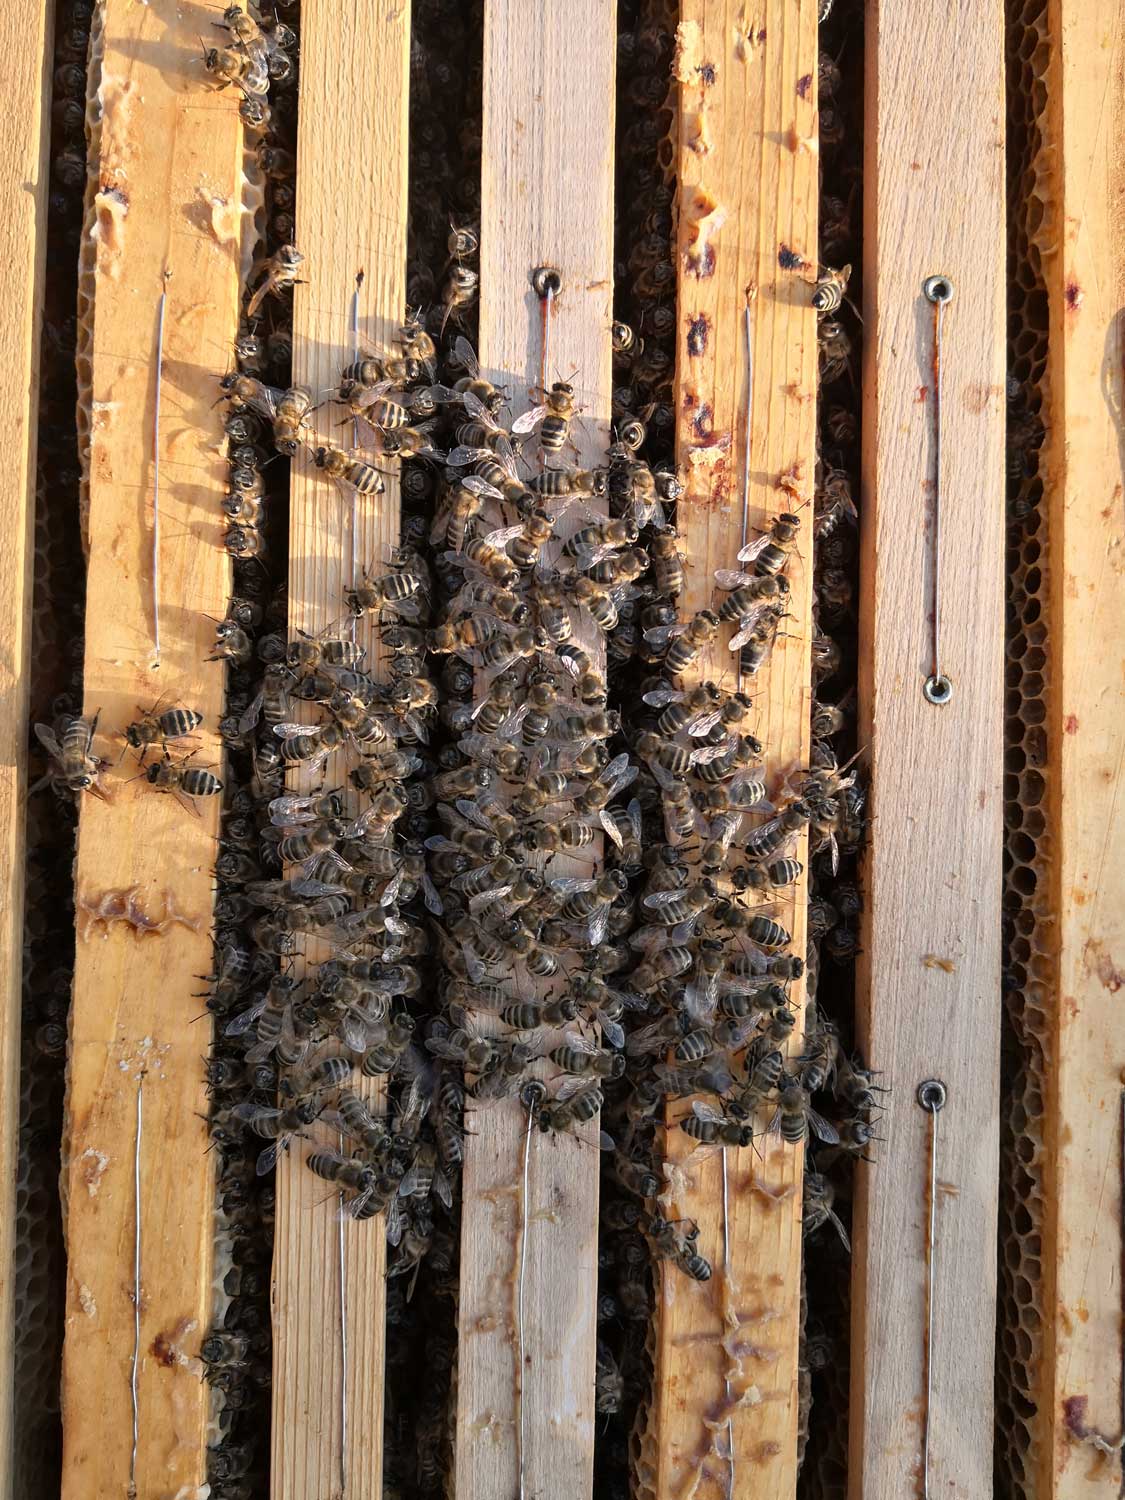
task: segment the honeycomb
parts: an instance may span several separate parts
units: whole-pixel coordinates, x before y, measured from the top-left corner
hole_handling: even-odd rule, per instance
[[[1043,133],[1049,48],[1048,7],[1044,0],[1008,0],[1006,16],[1008,221],[1008,402],[1005,717],[1002,1072],[996,1390],[995,1490],[999,1496],[1032,1497],[1049,1442],[1040,1372],[1044,1369],[1042,1235],[1046,1204],[1043,1119],[1047,1077],[1052,1066],[1052,930],[1048,897],[1050,850],[1043,836],[1049,822],[1051,796],[1046,725],[1052,666],[1045,611],[1049,563],[1048,509],[1044,493],[1043,426],[1040,416],[1046,399],[1048,305],[1040,248],[1049,236],[1049,195]]]
[[[74,944],[72,867],[75,835],[74,811],[45,789],[28,798],[26,820],[26,898],[24,931],[14,1273],[14,1494],[58,1494],[61,1477],[60,1375],[65,1301],[65,1263],[59,1183],[67,1018],[72,981]],[[86,72],[84,6],[60,4],[56,28],[43,330],[41,339],[37,490],[34,541],[30,692],[31,721],[50,721],[59,708],[80,709],[84,607],[84,571],[78,513],[79,468],[75,428],[75,305],[78,251],[84,209]],[[46,770],[37,745],[28,757],[30,785]]]

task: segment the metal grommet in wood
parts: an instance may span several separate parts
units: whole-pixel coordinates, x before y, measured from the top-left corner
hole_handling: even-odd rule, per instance
[[[923,686],[923,693],[929,703],[939,706],[943,706],[949,703],[953,694],[953,685],[949,678],[943,674],[927,676]]]
[[[561,274],[557,268],[550,266],[541,266],[533,269],[530,278],[533,289],[538,297],[557,296],[561,290],[562,283]]]
[[[923,284],[923,292],[927,299],[935,305],[945,305],[952,301],[954,291],[952,280],[948,276],[938,274],[926,278]]]

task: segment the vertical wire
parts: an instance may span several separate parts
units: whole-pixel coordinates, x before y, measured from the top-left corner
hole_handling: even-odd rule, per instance
[[[922,1431],[922,1473],[921,1500],[930,1500],[930,1445],[933,1386],[933,1341],[935,1270],[937,1169],[939,1136],[938,1113],[944,1106],[947,1096],[945,1085],[935,1078],[920,1084],[916,1094],[917,1102],[931,1117],[930,1134],[929,1200],[927,1222],[927,1252],[926,1263],[924,1372],[925,1398]]]
[[[137,1081],[134,1158],[134,1252],[133,1275],[134,1335],[130,1377],[132,1421],[132,1444],[130,1461],[129,1496],[136,1497],[136,1477],[139,1442],[139,1412],[138,1383],[141,1331],[141,1261],[142,1239],[141,1206],[141,1148],[143,1124],[142,1094],[144,1073],[142,1068]]]
[[[942,340],[945,300],[939,300],[934,305],[934,347],[933,362],[934,384],[934,441],[935,463],[933,517],[933,549],[932,566],[933,592],[931,674],[936,681],[940,676],[940,577],[941,555],[940,537],[942,460],[941,446],[942,434]]]
[[[342,1190],[339,1195],[338,1236],[339,1322],[339,1337],[341,1357],[341,1378],[339,1411],[341,1432],[340,1455],[340,1496],[344,1500],[347,1490],[348,1449],[348,1355],[345,1238],[345,1196]],[[344,1154],[344,1142],[342,1134],[338,1134],[338,1150]]]
[[[722,1190],[723,1263],[725,1294],[728,1298],[731,1294],[730,1279],[729,1193],[728,1170],[728,1151],[725,1146],[721,1152]],[[730,1408],[732,1390],[729,1376],[724,1365],[724,1386],[728,1412],[727,1418],[728,1474],[727,1500],[734,1500],[735,1488],[735,1457],[733,1427],[733,1418]]]
[[[744,357],[746,369],[745,421],[742,484],[741,527],[740,551],[746,548],[748,530],[753,389],[754,376],[751,307],[751,297],[748,291],[744,312],[743,334],[744,338]],[[741,692],[743,683],[742,660],[742,649],[736,653],[736,691]]]
[[[352,362],[358,362],[359,354],[360,295],[365,273],[361,270],[356,274],[351,306]],[[358,586],[358,490],[353,486],[351,502],[350,539],[351,563],[351,581],[353,589]],[[353,416],[353,448],[359,448],[359,416]],[[352,639],[356,637],[357,619],[353,614],[350,624]]]
[[[164,334],[167,299],[167,284],[172,274],[167,268],[163,274],[164,287],[158,303],[155,406],[153,421],[153,505],[152,572],[154,667],[160,667],[161,656],[159,607],[160,595],[160,519],[159,496],[160,458],[160,419],[162,390]]]
[[[523,1149],[522,1188],[519,1231],[520,1235],[517,1280],[517,1347],[518,1371],[517,1387],[519,1404],[518,1425],[518,1500],[526,1500],[526,1473],[525,1464],[526,1432],[526,1403],[524,1399],[525,1346],[524,1341],[524,1300],[527,1254],[530,1160],[534,1112],[529,1108]]]

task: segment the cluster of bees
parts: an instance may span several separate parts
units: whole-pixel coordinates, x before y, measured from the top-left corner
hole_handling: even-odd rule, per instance
[[[767,784],[750,694],[784,618],[789,556],[809,515],[775,516],[717,583],[711,606],[682,619],[683,566],[675,530],[673,181],[662,163],[674,18],[659,0],[623,6],[618,247],[612,445],[593,468],[569,460],[581,413],[569,383],[546,378],[528,414],[508,416],[522,392],[495,386],[478,367],[471,340],[476,281],[480,73],[440,59],[436,38],[474,23],[433,0],[418,0],[412,94],[411,306],[394,346],[342,364],[336,400],[364,438],[347,448],[312,437],[313,393],[292,387],[286,292],[302,275],[293,222],[296,27],[229,6],[203,63],[217,85],[233,85],[267,186],[267,239],[224,391],[230,467],[225,544],[235,563],[235,587],[213,653],[228,664],[225,791],[213,974],[206,1002],[218,1034],[208,1065],[226,1251],[224,1306],[201,1352],[224,1407],[209,1480],[224,1500],[254,1493],[270,1392],[269,1273],[275,1200],[268,1170],[292,1146],[361,1220],[383,1213],[392,1247],[387,1319],[407,1348],[414,1285],[445,1299],[446,1322],[430,1321],[418,1346],[431,1369],[451,1367],[457,1268],[458,1171],[473,1110],[518,1097],[544,1134],[603,1125],[597,1408],[608,1417],[629,1407],[641,1378],[653,1259],[704,1282],[713,1270],[696,1225],[660,1211],[665,1104],[690,1100],[681,1128],[701,1151],[749,1145],[762,1128],[818,1148],[806,1176],[805,1228],[847,1238],[835,1206],[841,1167],[867,1149],[879,1116],[877,1081],[851,1057],[832,1002],[810,995],[805,1043],[790,1057],[792,983],[854,958],[864,792],[850,766],[851,708],[838,689],[853,652],[855,402],[846,271],[818,284],[822,395],[816,504],[816,697],[811,765],[780,786]],[[381,493],[386,460],[404,459],[402,540],[340,599],[342,624],[318,637],[289,634],[283,569],[288,466],[274,454],[310,463],[346,498]],[[156,704],[127,734],[151,785],[189,799],[223,792],[217,776],[169,753],[199,726],[192,710]],[[92,723],[70,716],[37,728],[57,791],[100,792]],[[796,955],[774,904],[801,873],[795,846],[807,831],[814,884],[808,955]],[[431,1490],[442,1478],[444,1407],[437,1394],[399,1436],[416,1447],[415,1483]],[[853,260],[854,183],[824,193],[822,259]],[[746,693],[694,680],[702,650],[730,643]],[[820,81],[826,181],[840,152],[832,100],[839,65],[824,54]],[[429,110],[426,95],[455,87],[465,112]],[[380,672],[347,622],[377,633]],[[294,968],[309,940],[328,944],[329,958]],[[384,1109],[369,1103],[371,1080],[387,1084]]]

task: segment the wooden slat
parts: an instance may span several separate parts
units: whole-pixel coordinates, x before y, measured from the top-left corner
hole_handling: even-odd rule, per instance
[[[1051,140],[1060,146],[1056,233],[1046,265],[1050,308],[1048,445],[1050,640],[1058,685],[1050,709],[1047,771],[1059,793],[1050,834],[1056,877],[1049,904],[1057,916],[1060,965],[1055,985],[1057,1093],[1048,1103],[1046,1154],[1054,1170],[1044,1257],[1045,1307],[1053,1312],[1043,1410],[1053,1438],[1039,1492],[1064,1497],[1117,1496],[1121,1482],[1121,1454],[1098,1451],[1092,1438],[1118,1445],[1122,1429],[1122,1064],[1125,1057],[1125,1017],[1119,992],[1125,980],[1125,914],[1121,873],[1125,865],[1125,824],[1120,801],[1125,739],[1125,693],[1121,669],[1125,598],[1123,493],[1125,385],[1125,253],[1121,241],[1119,204],[1125,180],[1125,24],[1113,4],[1063,0],[1049,12],[1056,59]]]
[[[91,418],[85,712],[100,715],[95,751],[118,763],[125,725],[160,698],[204,713],[195,759],[204,766],[221,758],[214,730],[222,704],[223,666],[205,663],[229,588],[220,503],[227,482],[215,385],[237,326],[239,209],[243,142],[236,97],[208,90],[198,60],[198,37],[214,16],[203,4],[106,2],[103,48],[93,48],[103,114],[91,164],[98,183],[82,291],[93,338],[78,375]],[[133,1355],[134,1149],[138,1078],[143,1073],[144,1127],[140,1154],[141,1286],[137,1492],[171,1494],[203,1480],[209,1395],[192,1360],[210,1315],[214,1189],[200,1054],[208,1044],[194,992],[211,966],[212,876],[220,799],[202,803],[198,814],[139,780],[132,753],[107,774],[112,801],[82,800],[75,881],[78,926],[63,1166],[68,1264],[63,1382],[63,1495],[126,1494],[131,1458],[130,1367]],[[154,668],[151,555],[157,310],[165,270],[169,270],[160,441],[161,663]],[[133,920],[93,920],[116,902]],[[149,935],[142,924],[163,918],[165,930]]]
[[[0,687],[0,970],[5,1000],[0,1035],[0,1072],[4,1101],[0,1125],[0,1174],[8,1187],[0,1221],[0,1421],[0,1493],[11,1493],[14,1327],[13,1272],[19,1091],[21,991],[24,905],[29,678],[36,480],[40,343],[47,218],[50,81],[53,17],[45,5],[30,17],[28,26],[13,14],[8,20],[7,106],[0,124],[0,169],[8,210],[0,226],[0,259],[9,270],[7,290],[0,309],[0,378],[3,404],[13,424],[11,451],[0,485],[4,523],[0,546],[0,633],[6,644]]]
[[[815,80],[817,16],[814,0],[770,0],[749,24],[743,4],[685,0],[679,32],[679,339],[677,349],[677,459],[688,487],[677,513],[688,569],[680,616],[715,603],[714,571],[734,567],[743,540],[742,489],[746,388],[744,314],[750,289],[754,377],[748,518],[753,529],[812,495],[815,464],[816,317],[811,305],[817,242],[816,98]],[[668,1154],[684,1165],[690,1187],[676,1195],[669,1215],[694,1219],[715,1272],[710,1283],[697,1283],[663,1262],[657,1302],[655,1399],[649,1431],[656,1437],[656,1496],[663,1500],[688,1494],[707,1500],[728,1495],[729,1466],[712,1451],[727,1435],[705,1426],[725,1403],[724,1373],[731,1371],[732,1398],[744,1401],[732,1417],[736,1493],[792,1497],[796,1479],[797,1386],[803,1150],[760,1136],[753,1149],[727,1151],[731,1278],[722,1276],[722,1160],[718,1155],[698,1165],[685,1160],[693,1143],[680,1129],[668,1129]],[[807,761],[809,743],[812,545],[810,504],[788,567],[790,615],[767,666],[744,686],[757,700],[753,731],[763,742],[771,789]],[[724,627],[715,646],[698,658],[691,675],[734,689],[736,659],[726,647],[731,631]],[[776,916],[792,933],[794,952],[804,954],[807,878],[781,892]],[[742,1324],[736,1340],[752,1349],[733,1362],[719,1342],[731,1332],[731,1316]],[[804,985],[794,983],[789,998],[802,1010]],[[686,1111],[682,1103],[670,1111],[670,1125]],[[800,258],[778,257],[783,245]],[[799,1052],[800,1025],[791,1045]]]
[[[294,299],[293,380],[319,394],[336,387],[352,350],[351,307],[356,274],[362,269],[360,336],[387,349],[403,318],[405,297],[410,6],[404,2],[375,21],[344,0],[306,0],[301,13],[301,105],[298,124],[297,238],[307,263]],[[363,1223],[344,1222],[348,1432],[342,1479],[339,1211],[338,1199],[303,1163],[309,1147],[300,1146],[279,1166],[274,1267],[274,1372],[272,1497],[276,1500],[344,1492],[352,1500],[373,1500],[382,1493],[383,1376],[386,1245],[382,1218]],[[337,488],[318,470],[307,451],[293,463],[290,505],[289,631],[322,632],[345,617],[344,589],[352,584],[351,491]],[[398,474],[387,473],[385,494],[358,498],[357,554],[360,570],[378,571],[400,535]],[[317,415],[317,440],[348,445],[352,433],[339,425],[340,408],[327,403]],[[346,765],[330,763],[324,770],[292,776],[293,790],[346,784]],[[378,1087],[356,1075],[354,1088],[375,1101]],[[375,634],[366,621],[360,633],[375,660]],[[338,1141],[325,1130],[313,1144],[336,1147]],[[308,960],[329,957],[328,949],[308,949]],[[357,173],[357,150],[370,169]]]
[[[540,380],[540,310],[528,277],[534,266],[555,265],[565,283],[555,308],[549,380],[572,378],[582,415],[572,425],[579,466],[600,461],[606,449],[611,399],[615,25],[613,7],[596,0],[546,0],[536,13],[534,46],[529,46],[526,10],[511,0],[487,0],[485,12],[479,360],[492,379],[512,390],[517,411]],[[527,1199],[522,1205],[521,1179],[526,1113],[516,1100],[473,1111],[464,1160],[455,1487],[461,1497],[516,1493],[519,1473],[519,1388],[514,1279],[522,1217],[527,1237],[522,1395],[526,1436],[523,1489],[543,1500],[589,1495],[592,1487],[598,1187],[596,1132],[533,1140]],[[551,873],[569,873],[558,860]]]
[[[865,913],[858,985],[858,1041],[892,1093],[875,1165],[860,1168],[854,1238],[851,1493],[870,1498],[917,1489],[926,1416],[925,1377],[929,1119],[914,1091],[926,1078],[944,1081],[949,1099],[940,1117],[933,1309],[930,1493],[991,1493],[996,1260],[1000,928],[1005,337],[1003,7],[999,0],[908,13],[889,3],[868,9],[865,160],[863,522],[860,693],[863,742],[869,744],[873,825],[865,872]],[[933,479],[933,310],[921,293],[926,276],[950,276],[956,292],[944,320],[940,539],[942,666],[954,683],[952,702],[935,708],[921,694],[929,669]],[[919,78],[934,108],[919,108]]]

